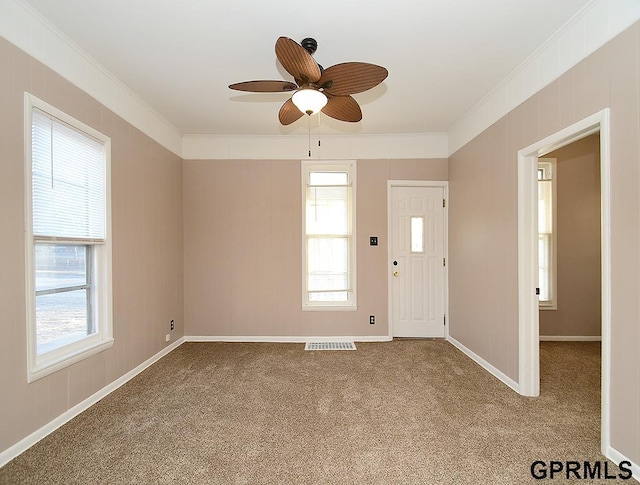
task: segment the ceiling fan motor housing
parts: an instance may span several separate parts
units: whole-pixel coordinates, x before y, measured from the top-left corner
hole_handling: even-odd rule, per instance
[[[312,55],[316,52],[318,45],[316,40],[312,38],[306,38],[302,40],[300,45],[311,55]],[[318,67],[320,68],[321,74],[324,70],[323,66],[318,63]]]
[[[316,52],[318,45],[316,40],[312,38],[306,38],[301,41],[301,46],[308,52],[312,55]]]

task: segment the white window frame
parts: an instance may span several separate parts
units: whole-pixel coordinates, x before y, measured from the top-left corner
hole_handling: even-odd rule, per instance
[[[329,162],[302,160],[302,239],[302,310],[307,311],[357,311],[357,284],[356,263],[357,259],[356,248],[356,160],[333,160]],[[343,302],[318,302],[309,300],[308,283],[308,271],[306,221],[306,200],[307,186],[309,182],[309,176],[310,172],[347,172],[351,188],[349,204],[351,233],[348,246],[349,256],[349,280],[350,290],[348,300]]]
[[[25,117],[25,232],[27,344],[27,381],[32,382],[79,361],[112,347],[114,341],[112,325],[112,285],[111,208],[111,142],[110,138],[43,101],[28,93],[24,94]],[[83,338],[38,354],[37,347],[35,307],[36,303],[35,280],[35,248],[36,242],[33,232],[32,182],[32,115],[34,108],[102,142],[104,146],[105,164],[105,242],[96,243],[86,240],[58,240],[51,238],[51,243],[82,245],[91,245],[92,258],[90,262],[92,275],[92,287],[91,294],[92,318],[96,326],[96,332]]]
[[[557,159],[553,158],[538,158],[538,170],[543,170],[545,180],[551,180],[552,214],[552,232],[548,237],[550,238],[549,251],[549,268],[548,270],[549,278],[548,284],[549,288],[549,300],[539,300],[538,305],[540,310],[557,310]],[[540,232],[538,236],[540,239]]]

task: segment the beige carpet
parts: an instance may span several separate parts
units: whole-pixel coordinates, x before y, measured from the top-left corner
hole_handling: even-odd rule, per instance
[[[389,343],[359,343],[357,351],[303,351],[303,344],[187,343],[0,469],[0,483],[155,483],[221,483],[238,484],[277,483],[331,483],[500,484],[541,483],[530,476],[532,461],[605,460],[599,452],[600,406],[600,347],[598,343],[543,343],[541,347],[541,398],[522,398],[444,341],[422,340],[396,340]],[[601,483],[596,480],[579,480],[583,483]],[[610,474],[619,470],[610,463]],[[552,482],[568,482],[562,476]]]

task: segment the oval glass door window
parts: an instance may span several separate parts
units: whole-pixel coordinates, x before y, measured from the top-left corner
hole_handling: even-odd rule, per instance
[[[415,217],[411,217],[411,253],[424,253],[424,217],[417,217],[413,216]]]

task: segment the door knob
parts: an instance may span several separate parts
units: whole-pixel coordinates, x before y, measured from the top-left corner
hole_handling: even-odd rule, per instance
[[[398,277],[399,273],[398,271],[394,271],[393,274],[394,277]]]

